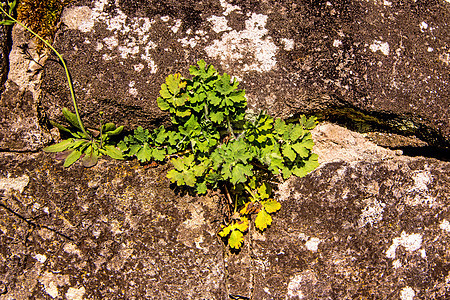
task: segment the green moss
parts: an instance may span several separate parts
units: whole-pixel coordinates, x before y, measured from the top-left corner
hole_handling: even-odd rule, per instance
[[[73,0],[20,0],[17,7],[17,15],[18,20],[26,24],[28,27],[48,41],[52,42],[54,35],[55,35],[62,11],[64,6],[71,2]],[[37,40],[38,51],[44,49],[44,42]]]

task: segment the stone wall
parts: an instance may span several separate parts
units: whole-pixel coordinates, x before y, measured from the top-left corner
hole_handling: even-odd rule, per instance
[[[126,126],[127,131],[140,126],[152,128],[169,120],[156,106],[157,95],[166,75],[179,72],[186,76],[188,67],[201,58],[240,80],[252,110],[263,109],[276,116],[295,119],[300,113],[315,113],[322,121],[312,133],[321,166],[303,179],[294,178],[278,186],[276,196],[283,205],[264,234],[251,227],[241,251],[232,253],[217,235],[222,218],[223,195],[212,192],[203,197],[192,197],[172,188],[165,175],[171,164],[148,168],[135,161],[120,162],[102,158],[97,166],[87,169],[77,163],[68,169],[41,149],[59,136],[50,134],[48,119],[62,121],[61,107],[72,108],[64,72],[53,55],[37,54],[32,40],[16,25],[10,39],[0,30],[2,65],[4,82],[0,107],[0,299],[402,299],[450,299],[450,241],[449,82],[450,4],[447,0],[423,1],[251,1],[247,0],[151,1],[76,0],[64,9],[54,46],[63,54],[71,71],[82,116],[88,126],[97,126],[101,110],[106,119]],[[34,62],[21,55],[23,45],[27,45]],[[415,157],[405,155],[410,148],[415,150]]]

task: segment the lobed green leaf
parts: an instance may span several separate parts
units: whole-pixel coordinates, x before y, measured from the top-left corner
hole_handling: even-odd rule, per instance
[[[106,154],[110,157],[114,159],[121,160],[123,160],[124,159],[123,152],[119,149],[116,147],[112,145],[105,145],[104,148],[106,152]]]

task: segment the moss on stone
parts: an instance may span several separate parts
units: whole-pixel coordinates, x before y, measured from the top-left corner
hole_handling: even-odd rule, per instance
[[[48,41],[52,42],[54,35],[55,35],[62,11],[64,6],[73,1],[71,0],[20,0],[17,7],[18,20],[24,23],[32,30]],[[44,44],[41,40],[36,40],[38,52],[44,48]]]

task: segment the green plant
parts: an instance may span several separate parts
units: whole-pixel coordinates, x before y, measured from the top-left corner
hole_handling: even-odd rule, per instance
[[[81,162],[84,167],[91,167],[97,164],[98,158],[105,154],[112,158],[121,160],[124,159],[122,152],[112,143],[112,138],[120,134],[123,130],[123,126],[118,127],[113,123],[100,124],[98,132],[92,131],[87,135],[82,132],[75,114],[74,114],[64,107],[63,112],[71,127],[66,127],[51,120],[51,124],[56,127],[61,131],[70,135],[71,137],[60,142],[60,143],[49,146],[43,149],[46,152],[58,152],[61,154],[57,156],[60,159],[65,159],[64,167],[68,167],[81,158]]]
[[[174,139],[174,134],[170,135],[165,130],[164,126],[161,126],[150,133],[148,129],[144,129],[140,126],[134,130],[134,133],[127,136],[121,141],[119,142],[118,146],[123,152],[126,157],[131,157],[135,156],[142,164],[153,160],[158,161],[163,161],[168,154],[172,154],[176,152],[175,148],[171,147],[177,143],[176,139]]]
[[[287,179],[292,175],[303,177],[318,166],[318,156],[311,152],[314,144],[310,131],[316,124],[316,118],[302,116],[297,124],[287,123],[283,120],[274,118],[263,112],[257,114],[246,112],[247,106],[244,90],[238,90],[238,82],[226,74],[220,75],[212,65],[208,65],[202,60],[189,69],[192,79],[184,78],[179,74],[169,75],[161,88],[157,103],[160,109],[169,112],[173,126],[167,130],[162,126],[151,132],[139,128],[119,145],[127,156],[136,155],[140,161],[163,160],[163,154],[170,158],[174,168],[167,173],[167,177],[178,186],[184,186],[199,194],[205,194],[208,189],[219,189],[223,191],[229,210],[226,223],[218,234],[227,240],[231,248],[239,249],[243,242],[243,235],[248,229],[252,215],[256,215],[254,222],[256,227],[263,232],[272,222],[271,214],[279,210],[282,204],[271,197],[272,193],[271,183],[275,180]]]
[[[95,165],[99,157],[103,155],[107,155],[116,159],[123,159],[122,152],[116,148],[111,142],[111,137],[119,134],[123,130],[123,126],[117,127],[112,123],[103,124],[101,119],[98,133],[93,130],[89,131],[85,129],[79,113],[76,101],[72,82],[68,68],[61,54],[43,37],[24,24],[13,17],[14,10],[16,6],[16,0],[15,1],[0,2],[0,11],[2,14],[0,25],[11,25],[18,24],[34,36],[56,54],[64,68],[75,114],[71,113],[68,109],[63,108],[63,114],[69,123],[69,128],[55,122],[51,121],[52,124],[63,132],[71,135],[71,137],[57,144],[44,148],[45,152],[63,152],[59,157],[65,159],[64,167],[68,167],[81,158],[84,166],[89,167]],[[53,0],[49,0],[45,3],[40,1],[35,2],[26,1],[20,4],[22,8],[20,11],[24,14],[26,10],[24,5],[36,5],[43,10],[48,9],[48,18],[54,23],[56,11],[50,10],[50,8],[63,8]],[[42,22],[46,22],[49,20],[38,21],[33,18],[32,27],[37,27],[40,31],[45,30],[46,36],[49,34],[48,30],[39,26]],[[32,11],[32,6],[27,8]],[[34,12],[38,17],[39,13]]]

